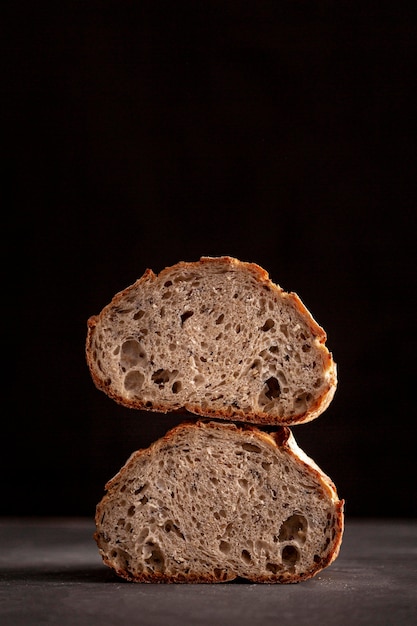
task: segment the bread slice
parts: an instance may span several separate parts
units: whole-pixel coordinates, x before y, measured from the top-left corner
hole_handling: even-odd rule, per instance
[[[253,426],[201,420],[196,423],[182,423],[146,449],[134,453],[120,471],[106,486],[107,492],[97,507],[95,538],[104,562],[123,578],[138,582],[225,582],[239,577],[257,582],[291,583],[310,578],[330,564],[338,555],[343,533],[343,501],[339,500],[334,484],[298,447],[289,429],[281,426],[274,434],[268,434]]]
[[[116,295],[100,314],[89,319],[86,347],[87,361],[96,386],[118,402],[128,407],[164,412],[185,410],[203,416],[264,424],[293,424],[312,420],[325,410],[332,399],[336,386],[336,368],[331,355],[325,345],[326,335],[296,295],[285,292],[270,280],[267,273],[259,266],[228,257],[213,258],[203,257],[198,262],[180,263],[164,270],[157,277],[150,269],[131,286]]]

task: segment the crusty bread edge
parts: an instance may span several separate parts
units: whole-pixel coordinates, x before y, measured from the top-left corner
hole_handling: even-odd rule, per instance
[[[211,429],[227,428],[231,431],[241,431],[276,448],[282,448],[298,462],[303,465],[304,469],[318,479],[334,504],[335,508],[335,536],[332,550],[308,571],[294,576],[289,572],[281,573],[274,578],[261,576],[251,578],[251,582],[262,583],[297,583],[311,578],[328,566],[339,556],[344,530],[344,500],[339,499],[335,485],[328,475],[299,447],[290,429],[285,426],[279,426],[275,432],[268,433],[250,424],[239,424],[224,422],[214,422],[205,419],[195,422],[185,421],[169,430],[164,436],[152,443],[148,448],[138,450],[132,453],[126,462],[115,476],[106,483],[105,487],[106,493],[96,507],[95,522],[98,529],[101,516],[101,510],[108,497],[109,491],[124,479],[124,474],[128,472],[130,464],[136,459],[145,456],[152,456],[153,452],[170,441],[181,431],[197,427]],[[105,564],[115,571],[117,575],[131,582],[144,583],[216,583],[234,580],[237,576],[231,576],[227,580],[220,581],[213,576],[208,575],[204,577],[167,576],[158,572],[133,576],[126,571],[115,567],[99,546],[99,551]],[[95,531],[94,538],[98,544],[99,532]]]
[[[316,340],[322,347],[327,363],[327,370],[325,374],[327,381],[327,388],[308,411],[285,419],[276,418],[265,412],[246,412],[241,409],[233,409],[229,407],[223,410],[206,408],[204,412],[198,404],[187,403],[181,408],[175,411],[181,413],[187,412],[204,417],[211,417],[219,419],[243,421],[250,423],[262,425],[291,425],[305,423],[311,421],[320,415],[327,409],[333,398],[337,387],[337,368],[332,356],[325,346],[327,337],[325,331],[316,321],[302,302],[298,295],[292,292],[286,292],[278,285],[272,282],[266,270],[254,263],[244,262],[229,256],[221,257],[201,257],[200,261],[192,262],[182,261],[173,266],[167,267],[160,272],[159,278],[169,273],[174,269],[191,268],[205,264],[216,263],[238,267],[244,265],[254,276],[257,280],[264,284],[272,291],[278,292],[279,296],[291,301],[303,316]],[[101,316],[110,308],[116,306],[130,290],[135,289],[146,282],[156,280],[157,276],[151,269],[147,269],[137,281],[114,296],[109,304],[105,306],[99,315],[90,316],[87,323],[87,336],[85,350],[87,363],[95,386],[119,404],[131,409],[142,410],[164,413],[173,412],[169,405],[153,403],[150,408],[146,403],[136,399],[127,399],[110,389],[110,381],[102,380],[95,372],[92,356],[93,349],[92,344],[95,328]]]

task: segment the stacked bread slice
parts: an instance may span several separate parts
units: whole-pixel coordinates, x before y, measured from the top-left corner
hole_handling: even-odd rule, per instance
[[[193,263],[182,262],[155,275],[150,269],[132,285],[115,296],[99,315],[89,318],[86,351],[87,360],[94,383],[116,402],[141,411],[139,419],[154,412],[184,412],[189,417],[145,450],[136,451],[106,487],[106,493],[97,507],[95,538],[104,562],[127,580],[149,582],[224,582],[238,577],[259,582],[296,582],[313,576],[337,558],[343,535],[343,504],[331,479],[297,446],[289,426],[313,420],[327,408],[337,387],[336,366],[325,344],[326,335],[296,295],[282,291],[259,266],[228,257],[204,257]]]

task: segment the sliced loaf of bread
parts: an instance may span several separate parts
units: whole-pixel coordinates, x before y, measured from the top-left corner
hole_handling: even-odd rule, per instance
[[[343,502],[338,497],[335,486],[316,464],[301,451],[287,427],[278,427],[276,432],[269,434],[253,426],[201,420],[197,422],[180,424],[148,448],[134,453],[120,471],[106,486],[107,492],[97,507],[95,538],[104,562],[123,578],[138,582],[225,582],[239,577],[257,582],[290,583],[308,579],[330,564],[338,555],[343,533]]]
[[[101,313],[89,319],[86,347],[87,360],[95,385],[116,401],[128,407],[163,412],[186,411],[203,416],[262,424],[285,425],[309,421],[321,414],[328,407],[336,388],[336,366],[325,344],[326,334],[295,294],[285,292],[270,280],[266,271],[257,265],[228,257],[204,257],[196,262],[181,262],[164,270],[157,276],[150,269],[132,285],[116,295]]]

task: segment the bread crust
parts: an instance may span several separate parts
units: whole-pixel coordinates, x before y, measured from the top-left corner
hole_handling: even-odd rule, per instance
[[[117,575],[131,582],[154,583],[214,583],[229,581],[239,577],[235,572],[231,571],[221,579],[209,574],[200,575],[168,574],[156,571],[134,574],[129,569],[120,567],[103,548],[102,518],[111,496],[121,484],[128,484],[132,466],[139,460],[155,458],[161,449],[170,444],[181,435],[186,435],[196,429],[221,432],[226,441],[228,434],[239,433],[245,436],[252,443],[262,442],[271,447],[271,451],[280,449],[295,460],[303,476],[309,476],[319,482],[328,501],[332,503],[333,539],[330,551],[316,559],[308,570],[295,574],[289,571],[281,571],[269,576],[255,575],[250,577],[251,581],[259,583],[297,583],[313,577],[336,559],[339,553],[344,530],[344,500],[340,500],[333,482],[298,446],[289,427],[279,427],[274,433],[268,433],[252,425],[217,422],[200,419],[196,422],[184,422],[170,430],[167,434],[147,448],[134,452],[116,475],[105,486],[106,494],[97,506],[95,519],[96,529],[94,536],[104,563],[115,571]]]
[[[292,292],[286,292],[278,285],[272,282],[266,270],[254,263],[243,262],[229,256],[222,257],[202,257],[198,262],[188,262],[182,261],[173,266],[163,269],[158,276],[151,269],[147,269],[135,283],[115,295],[112,300],[99,315],[92,315],[87,322],[86,359],[94,384],[116,402],[128,408],[164,413],[171,412],[190,413],[203,417],[247,422],[262,425],[289,425],[307,422],[313,420],[326,410],[333,398],[337,385],[337,368],[332,356],[325,346],[327,337],[325,331],[316,321],[297,295]],[[146,400],[139,397],[129,397],[112,387],[111,380],[98,371],[94,358],[94,339],[97,326],[102,318],[112,309],[122,304],[132,289],[138,289],[148,283],[152,284],[158,279],[162,280],[171,275],[172,271],[190,270],[211,265],[223,266],[226,270],[231,268],[244,269],[250,273],[258,283],[279,296],[282,300],[290,302],[300,314],[320,347],[325,381],[321,393],[307,409],[293,415],[280,417],[261,410],[243,409],[230,406],[218,407],[202,406],[200,402],[184,401],[183,406],[173,409],[169,403],[153,401],[151,406]]]

